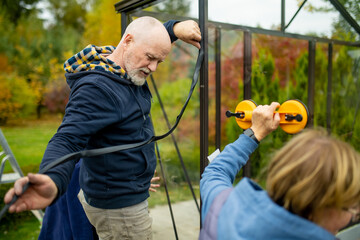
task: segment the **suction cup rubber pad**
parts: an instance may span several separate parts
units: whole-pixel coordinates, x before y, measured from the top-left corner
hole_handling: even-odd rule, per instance
[[[290,134],[294,134],[299,132],[307,126],[309,115],[308,110],[305,104],[298,100],[289,100],[287,101],[286,101],[280,106],[278,111],[280,115],[280,126],[282,130]],[[285,116],[286,114],[290,114],[294,116],[295,116],[299,114],[302,116],[302,120],[298,121],[294,119],[289,121],[290,120],[285,120]]]
[[[252,124],[251,119],[253,110],[257,107],[257,105],[254,101],[250,100],[242,100],[237,106],[235,110],[236,113],[241,112],[239,113],[244,113],[244,118],[236,118],[236,121],[240,128],[245,129],[246,129],[250,128]]]

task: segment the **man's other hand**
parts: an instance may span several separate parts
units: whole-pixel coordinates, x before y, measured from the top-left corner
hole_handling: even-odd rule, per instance
[[[20,195],[22,192],[24,186],[27,182],[31,183],[29,187],[18,199],[15,203],[10,206],[9,212],[20,212],[30,210],[42,209],[50,205],[57,196],[58,190],[55,184],[49,176],[42,174],[33,174],[29,173],[27,177],[23,177],[19,179],[15,182],[14,187],[9,190],[6,194],[4,198],[5,205],[6,204],[10,203],[14,195]]]

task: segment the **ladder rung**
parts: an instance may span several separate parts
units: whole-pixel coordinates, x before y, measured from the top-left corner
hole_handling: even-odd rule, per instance
[[[5,173],[7,174],[3,174],[1,177],[1,179],[0,183],[10,183],[14,182],[21,177],[20,176],[18,173]]]

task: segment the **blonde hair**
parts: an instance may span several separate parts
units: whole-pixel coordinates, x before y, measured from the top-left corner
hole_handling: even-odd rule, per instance
[[[292,139],[283,148],[278,151],[270,163],[268,168],[267,187],[268,193],[272,200],[291,212],[308,219],[319,210],[331,207],[340,208],[352,206],[360,203],[360,155],[348,144],[328,135],[325,131],[313,130],[307,130]]]

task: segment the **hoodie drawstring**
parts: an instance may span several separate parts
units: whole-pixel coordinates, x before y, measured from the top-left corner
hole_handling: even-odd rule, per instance
[[[132,88],[130,88],[132,87],[128,85],[128,86],[132,93],[141,111],[143,116],[144,121],[146,121],[146,117],[142,107],[141,106],[141,105]]]

